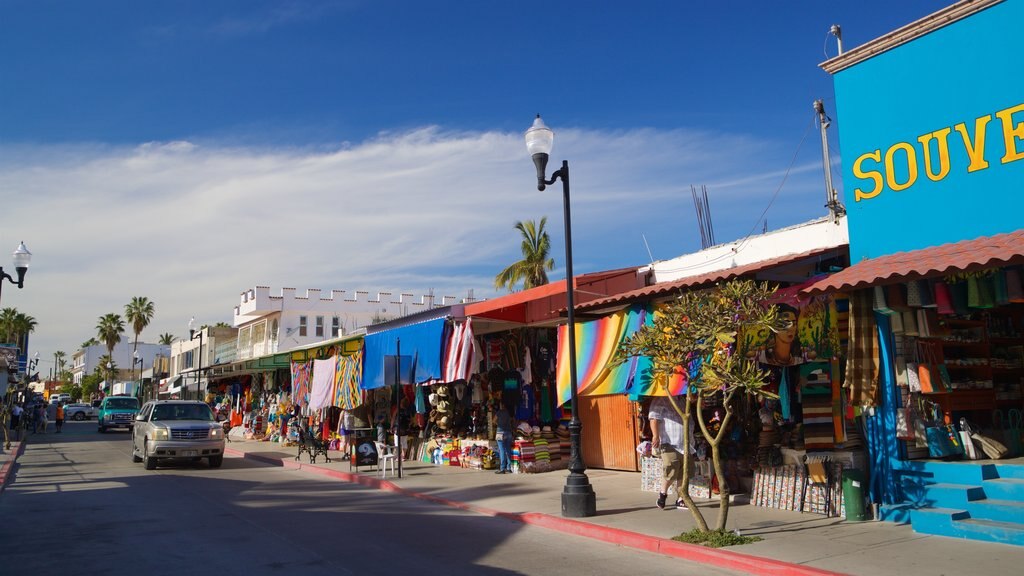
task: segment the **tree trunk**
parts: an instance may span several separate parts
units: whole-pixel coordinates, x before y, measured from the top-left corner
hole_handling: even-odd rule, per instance
[[[684,445],[682,449],[683,453],[683,476],[681,494],[676,495],[682,499],[693,517],[698,529],[702,532],[709,532],[708,525],[703,515],[696,505],[689,493],[689,485],[694,471],[693,458],[689,448],[689,441],[691,433],[691,422],[692,406],[691,397],[692,393],[689,385],[687,385],[686,403],[685,410],[680,410],[673,396],[667,396],[676,412],[682,416],[683,424]]]

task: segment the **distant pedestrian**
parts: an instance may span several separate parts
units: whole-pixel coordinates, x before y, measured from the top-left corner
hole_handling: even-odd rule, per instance
[[[20,403],[15,403],[12,409],[12,417],[10,426],[12,430],[16,430],[21,421],[22,415],[24,411]]]
[[[62,427],[64,423],[65,415],[65,410],[63,402],[59,402],[56,408],[55,417],[55,424],[56,432],[59,433],[62,431]]]
[[[36,408],[34,426],[33,424],[34,433],[41,430],[41,433],[46,433],[47,425],[48,424],[46,407],[39,403]]]

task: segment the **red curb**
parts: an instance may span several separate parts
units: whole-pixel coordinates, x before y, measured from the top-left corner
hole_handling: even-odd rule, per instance
[[[377,489],[396,493],[492,517],[496,517],[610,543],[625,547],[652,552],[732,570],[767,576],[845,576],[840,573],[782,561],[682,542],[535,512],[518,513],[501,511],[410,490],[399,486],[389,481],[353,473],[323,468],[314,464],[305,464],[256,455],[227,448],[224,453],[289,468],[298,469]]]
[[[19,441],[11,454],[11,458],[0,467],[0,493],[2,493],[6,487],[9,476],[16,462],[18,457],[22,455],[24,451],[25,441]],[[15,444],[13,441],[11,445]]]

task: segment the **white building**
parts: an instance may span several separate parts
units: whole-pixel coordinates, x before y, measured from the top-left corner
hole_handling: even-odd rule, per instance
[[[134,380],[138,379],[140,372],[151,370],[155,362],[159,363],[161,358],[167,358],[171,353],[171,346],[139,342],[137,351],[141,364],[137,361],[133,362],[133,353],[134,341],[128,340],[123,340],[114,347],[112,357],[116,379],[125,380]],[[99,365],[100,359],[107,355],[107,349],[105,345],[99,344],[77,350],[72,356],[72,364],[71,369],[74,383],[80,385],[84,376],[93,373]]]
[[[436,308],[475,301],[471,292],[465,300],[452,296],[420,295],[405,293],[354,291],[332,290],[324,296],[319,289],[307,289],[304,295],[297,295],[295,288],[283,288],[280,293],[272,295],[269,287],[258,286],[241,293],[240,304],[234,308],[233,324],[238,330],[237,360],[245,360],[295,348],[350,334],[372,324]]]

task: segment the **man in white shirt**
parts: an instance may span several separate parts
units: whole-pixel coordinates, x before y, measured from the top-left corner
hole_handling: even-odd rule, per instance
[[[653,449],[655,454],[660,454],[663,470],[663,480],[656,505],[661,509],[665,508],[669,487],[674,483],[677,500],[675,505],[680,509],[686,509],[682,497],[683,465],[684,451],[690,443],[692,454],[693,432],[691,426],[691,440],[688,444],[684,439],[682,416],[676,411],[667,397],[658,397],[653,400],[648,412],[648,418],[651,423]],[[683,405],[686,400],[682,397],[676,402]]]

